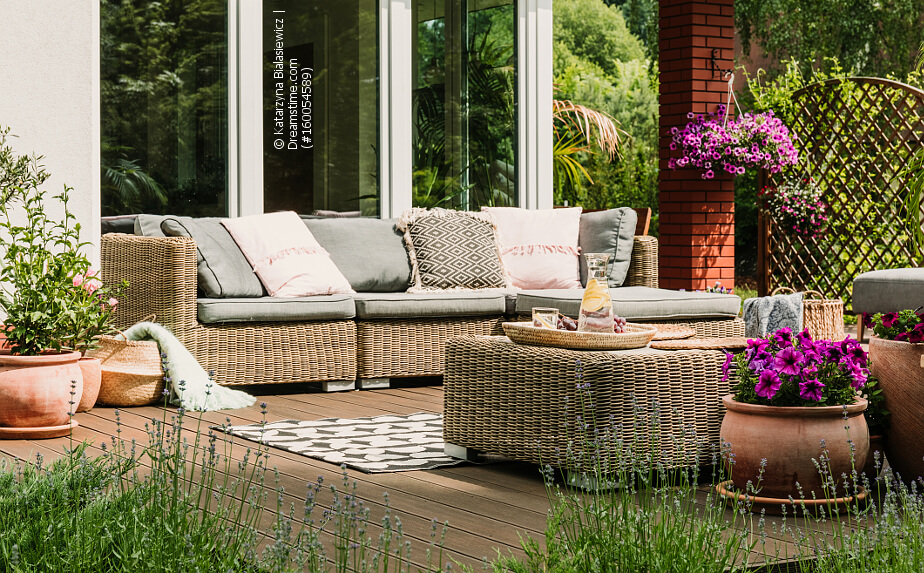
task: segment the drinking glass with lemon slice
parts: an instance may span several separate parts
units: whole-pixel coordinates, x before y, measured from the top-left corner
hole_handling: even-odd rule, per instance
[[[587,283],[581,304],[578,323],[578,331],[585,332],[593,332],[614,333],[614,320],[611,295],[609,291],[606,270],[611,254],[597,253],[584,253],[586,259],[588,272]]]

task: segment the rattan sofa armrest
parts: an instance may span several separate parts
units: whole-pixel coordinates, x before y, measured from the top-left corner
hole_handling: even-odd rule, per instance
[[[658,241],[657,237],[635,235],[631,258],[624,286],[644,286],[654,288],[659,288],[659,266]]]
[[[121,297],[113,316],[115,327],[124,328],[155,315],[157,322],[169,328],[179,337],[187,330],[194,328],[196,324],[197,261],[195,241],[191,238],[173,237],[148,237],[124,234],[106,234],[101,237],[101,273],[104,284],[113,285],[128,280],[129,286]]]

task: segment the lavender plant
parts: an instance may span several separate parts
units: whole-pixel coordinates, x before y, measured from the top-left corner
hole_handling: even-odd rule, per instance
[[[703,179],[712,179],[718,171],[737,175],[744,174],[747,168],[755,169],[760,168],[776,173],[788,165],[794,165],[798,159],[798,153],[793,144],[789,129],[771,111],[758,113],[744,113],[738,118],[726,118],[726,107],[720,104],[716,111],[705,115],[688,114],[689,121],[683,129],[672,128],[671,150],[681,149],[683,156],[670,158],[668,166],[672,169],[691,167],[701,170]]]

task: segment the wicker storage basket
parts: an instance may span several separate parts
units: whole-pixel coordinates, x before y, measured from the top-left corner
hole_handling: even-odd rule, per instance
[[[641,348],[648,345],[657,331],[655,326],[627,323],[628,332],[622,333],[605,333],[566,331],[535,327],[531,322],[509,322],[502,325],[505,333],[510,340],[519,344],[565,348],[579,350],[611,350]]]
[[[108,336],[101,336],[99,347],[92,352],[92,356],[101,359],[101,382],[98,403],[114,406],[138,406],[150,404],[161,399],[165,383],[160,354],[157,343],[153,341],[127,341]]]
[[[817,291],[809,290],[804,292],[803,299],[803,327],[808,329],[813,338],[817,340],[822,339],[826,340],[839,341],[845,339],[844,322],[844,308],[843,301],[836,299],[825,299],[823,295]],[[770,294],[786,294],[782,291],[795,292],[789,287],[778,287]],[[817,299],[809,299],[808,296],[815,296]]]

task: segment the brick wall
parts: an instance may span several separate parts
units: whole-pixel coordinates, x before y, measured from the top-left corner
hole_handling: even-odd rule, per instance
[[[687,113],[701,114],[713,111],[727,98],[727,80],[712,70],[712,49],[717,48],[718,67],[731,69],[734,46],[734,17],[733,0],[692,1],[676,0],[660,0],[660,195],[660,284],[662,288],[702,289],[720,280],[725,287],[733,287],[735,265],[734,242],[734,184],[731,175],[717,173],[714,179],[702,180],[697,169],[668,169],[668,159],[672,153],[669,148],[672,127],[682,127],[689,121]]]

